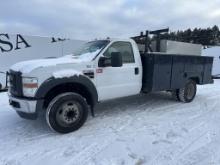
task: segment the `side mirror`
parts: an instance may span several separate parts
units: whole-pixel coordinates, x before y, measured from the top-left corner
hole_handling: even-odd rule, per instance
[[[106,57],[100,57],[98,64],[99,67],[106,67],[111,66],[111,59]]]
[[[112,52],[111,55],[111,66],[114,67],[121,67],[122,65],[122,56],[120,52]]]

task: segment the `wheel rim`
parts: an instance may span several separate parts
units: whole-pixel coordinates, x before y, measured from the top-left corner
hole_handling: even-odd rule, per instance
[[[193,84],[188,84],[187,87],[186,92],[186,96],[188,100],[189,98],[189,100],[193,98],[195,94],[195,88]]]
[[[68,127],[72,125],[78,121],[79,121],[81,115],[80,111],[81,107],[80,104],[74,101],[67,101],[65,102],[59,106],[59,107],[56,114],[56,119],[59,124],[65,127]]]

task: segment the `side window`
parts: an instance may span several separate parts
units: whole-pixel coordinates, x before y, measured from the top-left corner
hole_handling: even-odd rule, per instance
[[[123,63],[133,63],[135,62],[134,57],[133,51],[132,49],[132,45],[128,42],[116,42],[112,44],[106,51],[103,55],[106,57],[111,57],[111,53],[114,52],[120,52],[122,56]]]

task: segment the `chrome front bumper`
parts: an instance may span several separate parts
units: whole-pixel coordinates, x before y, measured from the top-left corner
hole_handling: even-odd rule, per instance
[[[12,96],[9,95],[9,102],[10,104],[13,108],[14,109],[19,112],[23,112],[29,114],[31,114],[36,113],[37,101],[38,100],[29,100],[20,98],[16,98]]]

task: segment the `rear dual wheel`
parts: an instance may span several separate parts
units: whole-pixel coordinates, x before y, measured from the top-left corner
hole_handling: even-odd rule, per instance
[[[173,90],[171,93],[173,99],[177,101],[180,101],[179,96],[179,90],[177,89],[178,90]]]
[[[172,91],[172,95],[176,100],[186,103],[192,102],[194,99],[196,95],[197,89],[196,82],[190,79],[183,88]]]

